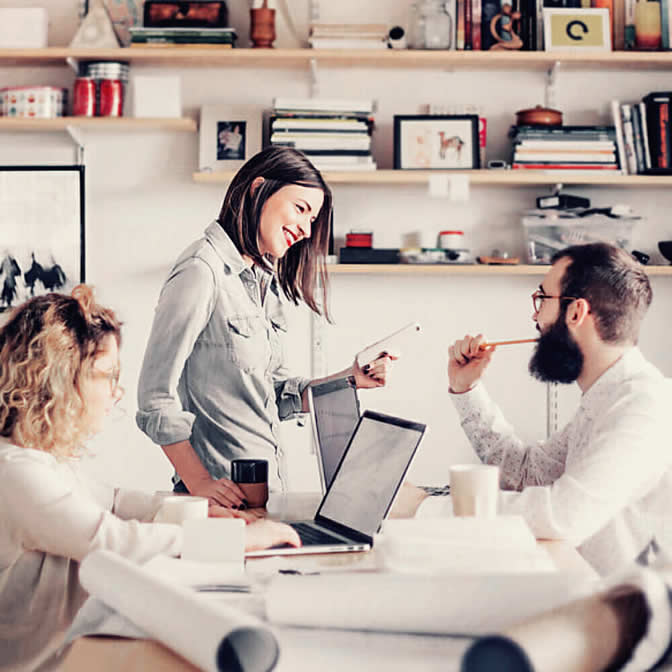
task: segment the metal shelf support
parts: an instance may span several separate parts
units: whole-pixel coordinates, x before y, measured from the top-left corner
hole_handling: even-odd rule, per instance
[[[319,95],[319,91],[318,64],[316,58],[311,58],[309,64],[310,62],[310,96],[311,98],[315,97]]]
[[[549,108],[555,108],[557,103],[556,90],[558,71],[561,65],[559,61],[555,61],[551,67],[546,73],[545,84],[545,106]]]
[[[75,162],[80,165],[84,165],[85,146],[81,130],[71,125],[69,125],[64,128],[75,145]]]

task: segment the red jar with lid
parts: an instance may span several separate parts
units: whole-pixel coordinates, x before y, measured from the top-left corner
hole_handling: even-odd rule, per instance
[[[98,82],[99,95],[98,116],[107,116],[118,117],[122,116],[123,110],[123,84],[121,80],[117,79],[103,79]]]
[[[460,230],[445,230],[439,232],[439,247],[443,249],[465,249],[464,240],[464,232]]]
[[[75,81],[73,95],[73,115],[77,116],[94,117],[96,108],[96,87],[93,79],[86,77],[78,77]]]

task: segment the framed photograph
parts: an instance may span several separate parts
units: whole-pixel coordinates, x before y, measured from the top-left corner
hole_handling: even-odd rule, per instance
[[[0,166],[0,229],[2,233],[0,247],[0,314],[33,296],[53,291],[69,292],[73,286],[85,280],[84,166]]]
[[[479,121],[477,115],[394,115],[394,168],[424,170],[432,169],[443,170],[450,169],[459,170],[476,169],[480,167],[478,131]]]
[[[262,111],[259,107],[253,106],[219,105],[207,105],[201,108],[200,133],[199,171],[217,171],[236,170],[262,148]]]
[[[605,8],[588,8],[584,9],[568,8],[543,8],[544,33],[544,50],[549,51],[571,51],[594,52],[611,51],[611,34],[609,10]]]

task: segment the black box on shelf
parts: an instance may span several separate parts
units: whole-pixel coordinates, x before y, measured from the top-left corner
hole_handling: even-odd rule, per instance
[[[400,263],[399,249],[348,247],[341,247],[339,254],[339,263],[346,264],[393,264]]]

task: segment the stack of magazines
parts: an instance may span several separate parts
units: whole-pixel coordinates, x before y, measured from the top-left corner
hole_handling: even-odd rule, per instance
[[[270,119],[270,145],[294,147],[307,155],[319,170],[375,170],[376,166],[371,153],[371,137],[374,126],[373,112],[374,104],[372,100],[327,99],[302,98],[298,99],[276,97]]]
[[[320,49],[387,49],[387,27],[383,24],[346,24],[324,23],[311,23],[310,28],[309,46],[313,48]]]
[[[181,27],[131,27],[129,31],[131,36],[131,47],[164,46],[192,46],[204,47],[209,46],[230,48],[234,47],[237,36],[235,28],[203,28]]]

